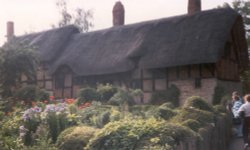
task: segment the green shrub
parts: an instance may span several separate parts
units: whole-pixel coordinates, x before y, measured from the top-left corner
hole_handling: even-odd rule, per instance
[[[85,108],[79,113],[81,122],[83,123],[91,126],[102,127],[106,124],[111,120],[115,118],[113,118],[111,119],[112,112],[115,108],[112,106],[104,105],[100,105],[102,106],[92,106]],[[118,117],[117,115],[116,117]]]
[[[0,122],[4,119],[5,115],[5,113],[1,111],[0,112]]]
[[[222,105],[217,105],[213,106],[214,111],[217,113],[226,113],[227,111],[226,107]]]
[[[78,95],[78,99],[77,104],[80,105],[83,103],[93,101],[95,101],[93,100],[98,101],[100,98],[100,96],[94,88],[86,87],[88,88],[83,88],[79,90]]]
[[[45,123],[44,125],[43,123],[39,125],[37,129],[35,134],[32,135],[32,138],[34,138],[36,142],[31,146],[28,146],[21,149],[23,150],[59,150],[56,147],[56,145],[51,143],[51,140],[49,136],[48,137],[49,132],[47,127]]]
[[[108,111],[103,112],[100,114],[96,116],[95,116],[92,118],[94,123],[96,127],[101,128],[105,125],[110,122],[110,117],[111,113],[109,109]]]
[[[175,113],[172,109],[168,108],[159,108],[161,107],[158,108],[159,112],[159,116],[164,119],[167,120],[171,118],[176,115],[176,111]]]
[[[18,89],[14,95],[15,97],[25,101],[31,101],[36,99],[36,93],[37,87],[34,85],[30,85],[26,86],[22,88]]]
[[[0,149],[3,150],[11,150],[9,149],[17,150],[22,148],[23,142],[18,139],[19,133],[19,128],[22,124],[23,123],[22,120],[21,115],[15,112],[13,112],[13,113],[3,118],[0,122]]]
[[[178,124],[172,124],[165,122],[167,121],[152,119],[147,120],[137,119],[127,119],[119,121],[113,122],[108,124],[97,133],[90,141],[86,149],[97,150],[115,150],[142,149],[150,147],[163,147],[167,145],[168,149],[173,148],[181,141],[188,137],[194,137],[195,133],[192,130]]]
[[[157,106],[155,105],[135,105],[130,107],[129,106],[129,111],[135,116],[140,116],[144,118],[146,117],[146,112],[148,112],[148,111],[157,109]]]
[[[46,90],[42,89],[37,89],[36,94],[36,100],[41,101],[48,100],[49,98],[49,94]]]
[[[125,90],[119,89],[117,93],[112,97],[111,98],[108,102],[110,105],[120,106],[124,104],[132,105],[135,104],[134,99],[133,101],[133,97],[130,92]]]
[[[75,126],[77,127],[72,127],[68,128],[61,133],[58,138],[57,142],[57,146],[59,149],[60,150],[83,150],[83,149],[87,144],[89,141],[89,140],[94,134],[94,133],[99,130],[92,127],[84,126]]]
[[[231,104],[231,99],[232,99],[231,95],[227,94],[225,95],[221,98],[220,105],[227,106],[230,102]],[[219,105],[218,103],[217,105]]]
[[[117,88],[116,88],[110,84],[106,84],[106,85],[101,84],[97,86],[97,91],[100,95],[100,98],[102,102],[106,102],[117,92]]]
[[[152,109],[146,112],[146,118],[154,117],[157,118],[161,118],[165,120],[167,120],[171,118],[176,115],[176,112],[173,110],[167,107],[163,107],[159,106],[158,108],[154,109]]]
[[[24,87],[23,87],[19,89],[14,93],[14,97],[17,99],[22,100],[26,102],[28,102],[36,100],[40,101],[43,100],[48,100],[49,98],[49,93],[46,91],[42,89],[40,89],[34,85],[29,85]]]
[[[208,111],[213,111],[213,109],[212,105],[208,104],[205,100],[198,96],[194,96],[187,98],[187,99],[184,104],[184,107],[188,108],[192,107],[198,109]]]
[[[213,112],[205,111],[200,109],[192,108],[184,108],[180,110],[179,110],[177,114],[173,119],[174,122],[181,122],[185,121],[189,119],[192,119],[198,121],[203,126],[204,126],[209,123],[214,123],[215,121],[215,116]]]
[[[71,125],[70,122],[67,117],[69,113],[67,108],[65,104],[60,103],[56,105],[53,104],[47,105],[44,111],[43,118],[44,116],[44,120],[45,120],[48,127],[49,134],[53,143],[55,143],[59,134],[65,129],[69,126]]]
[[[220,86],[216,86],[214,89],[213,99],[213,103],[214,105],[219,104],[220,104],[223,97],[224,96],[227,94],[224,87]]]
[[[110,120],[111,122],[121,120],[123,117],[122,113],[116,109],[114,108],[111,109]]]
[[[70,114],[76,114],[78,111],[78,109],[76,105],[74,104],[70,104],[68,107]]]
[[[179,105],[179,101],[180,91],[175,85],[171,85],[167,90],[163,91],[157,91],[152,94],[151,101],[152,104],[161,104],[166,102],[170,102],[171,103],[175,106],[178,106]]]
[[[139,97],[143,96],[143,91],[140,89],[129,89],[130,92],[132,96],[136,96],[134,97],[139,96]]]
[[[13,111],[13,107],[15,103],[15,99],[12,97],[7,97],[9,98],[5,98],[0,100],[0,111],[7,112],[9,112]]]
[[[197,121],[193,119],[187,119],[189,120],[184,120],[186,121],[182,122],[182,125],[188,127],[193,130],[193,131],[198,132],[198,130],[202,127],[200,122]]]

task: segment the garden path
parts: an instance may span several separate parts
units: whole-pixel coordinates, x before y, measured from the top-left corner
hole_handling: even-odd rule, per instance
[[[243,139],[241,138],[233,138],[229,146],[229,149],[227,150],[244,150],[244,146]]]

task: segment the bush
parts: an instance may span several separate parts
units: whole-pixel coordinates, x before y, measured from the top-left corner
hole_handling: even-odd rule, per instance
[[[88,102],[92,101],[96,100],[94,101],[99,101],[100,97],[100,96],[94,88],[86,87],[88,88],[84,88],[80,89],[80,91],[78,93],[78,98],[77,105],[82,105],[80,104]]]
[[[175,85],[171,85],[167,90],[163,91],[157,91],[152,94],[151,101],[152,104],[161,104],[166,102],[170,102],[171,103],[175,106],[178,106],[179,105],[179,101],[180,91]]]
[[[18,141],[19,132],[19,128],[22,124],[21,112],[13,112],[7,116],[4,117],[0,122],[0,149],[2,150],[17,149],[21,149],[22,145],[23,145],[21,141],[19,139]]]
[[[193,131],[198,132],[201,127],[202,127],[200,122],[197,121],[193,119],[187,119],[189,120],[185,120],[182,124],[184,126],[188,127],[193,130]]]
[[[117,88],[114,87],[110,84],[103,85],[101,84],[97,86],[97,92],[99,93],[101,101],[103,102],[107,102],[117,91]]]
[[[215,121],[215,116],[213,112],[206,111],[194,108],[185,108],[181,109],[173,119],[174,122],[181,122],[185,121],[189,119],[192,119],[198,121],[203,126],[204,126],[209,123],[214,123]]]
[[[155,109],[152,109],[146,112],[146,118],[154,117],[157,118],[161,118],[165,120],[167,120],[171,118],[176,115],[176,112],[170,108],[166,106],[168,105],[167,104],[164,104]]]
[[[225,90],[222,86],[216,86],[214,89],[213,100],[213,104],[216,105],[216,104],[220,104],[223,97],[224,96],[227,94]]]
[[[130,107],[129,106],[129,111],[135,116],[140,116],[144,118],[146,117],[146,112],[150,111],[151,109],[153,113],[153,110],[157,109],[157,106],[153,105],[135,105]]]
[[[49,98],[49,94],[46,90],[42,89],[37,89],[36,94],[36,100],[41,101],[48,100]]]
[[[102,112],[102,113],[98,115],[93,117],[93,121],[96,127],[101,128],[105,125],[110,122],[110,117],[111,113],[108,109],[108,111]]]
[[[181,141],[188,137],[194,137],[195,133],[191,130],[178,124],[171,124],[166,122],[162,120],[149,119],[149,120],[136,119],[136,120],[125,119],[120,121],[112,122],[108,124],[96,134],[90,141],[86,149],[97,150],[114,150],[143,149],[150,147],[163,147],[167,145],[168,149],[172,149]]]
[[[108,102],[110,105],[120,106],[126,104],[131,105],[135,104],[134,99],[133,101],[133,97],[129,91],[124,91],[126,90],[119,89],[119,91],[112,97],[111,98]]]
[[[49,98],[49,93],[46,91],[42,89],[40,89],[34,85],[29,85],[24,87],[23,87],[19,89],[14,93],[14,97],[20,100],[22,100],[29,103],[30,102],[36,100],[40,101],[43,100],[48,100]]]
[[[188,98],[187,99],[184,104],[184,107],[188,108],[192,107],[198,109],[207,111],[211,111],[212,113],[213,109],[212,105],[208,104],[205,100],[198,96],[193,96]]]
[[[111,118],[112,113],[115,108],[114,108],[110,106],[106,106],[102,105],[100,106],[91,106],[83,109],[80,113],[80,119],[82,123],[86,124],[91,126],[102,127],[106,124],[111,120],[115,118]],[[113,117],[117,117],[119,116],[115,116]]]
[[[36,93],[37,87],[34,85],[29,85],[24,87],[23,87],[19,89],[15,92],[14,97],[15,97],[21,100],[27,101],[31,101],[36,99]]]
[[[220,105],[227,106],[230,102],[231,104],[231,99],[232,99],[231,95],[227,94],[225,95],[221,98]],[[219,105],[218,103],[217,105]]]
[[[66,104],[58,103],[60,104],[55,105],[53,104],[47,105],[44,111],[44,112],[43,116],[45,120],[48,127],[49,133],[50,136],[53,143],[55,143],[59,134],[70,125],[70,123],[67,117],[67,116],[69,113],[67,109]]]
[[[175,108],[173,104],[169,102],[165,102],[167,103],[163,103],[163,104],[158,107],[160,108],[164,108],[162,109],[167,108],[174,109]]]
[[[217,105],[213,106],[215,112],[218,113],[226,113],[227,111],[226,107],[221,105]]]
[[[1,99],[0,102],[0,111],[6,112],[10,112],[13,111],[13,107],[15,103],[14,101],[16,101],[12,98],[14,97],[8,97],[10,98]]]
[[[36,142],[35,141],[34,145],[22,148],[20,149],[25,150],[59,150],[56,147],[56,145],[51,143],[51,140],[49,136],[48,135],[48,129],[46,125],[46,124],[41,123],[43,124],[40,124],[37,129],[35,134],[32,135],[32,138],[34,138]]]
[[[99,130],[92,127],[84,126],[75,126],[77,127],[72,127],[68,128],[61,133],[58,138],[57,143],[57,147],[61,150],[83,150],[83,149],[87,144],[89,141],[89,140],[94,134],[94,133]]]

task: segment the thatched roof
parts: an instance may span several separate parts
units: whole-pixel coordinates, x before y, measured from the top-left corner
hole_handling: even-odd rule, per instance
[[[103,30],[86,33],[76,33],[76,30],[69,26],[66,33],[65,28],[52,30],[43,33],[32,40],[32,44],[38,44],[43,60],[54,60],[50,67],[52,74],[58,68],[65,65],[71,68],[74,73],[82,76],[108,74],[129,71],[136,68],[155,68],[179,66],[193,64],[212,63],[216,63],[222,55],[226,41],[228,40],[232,28],[239,16],[240,15],[231,9],[214,9],[190,15],[185,15],[161,19],[122,26],[118,26]],[[68,31],[69,28],[73,30]],[[247,49],[242,51],[247,51]]]
[[[20,43],[27,43],[30,45],[34,46],[35,48],[39,52],[41,61],[45,61],[50,62],[57,58],[58,54],[60,54],[64,49],[68,41],[73,34],[79,33],[78,29],[72,25],[62,28],[53,29],[37,33],[29,34],[25,35],[15,38],[16,41]]]

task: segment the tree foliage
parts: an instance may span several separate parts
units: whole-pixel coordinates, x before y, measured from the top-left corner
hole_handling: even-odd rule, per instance
[[[23,73],[29,80],[30,81],[34,81],[35,77],[36,67],[38,62],[35,51],[34,52],[33,48],[27,45],[23,44],[18,44],[14,42],[10,42],[1,47],[0,50],[0,75],[1,73],[0,80],[0,95],[3,97],[7,97],[12,95],[13,89],[17,87],[20,82],[20,78]]]
[[[230,6],[230,4],[225,2],[223,5],[217,7],[220,8],[231,8],[238,12],[241,15],[243,19],[246,32],[246,36],[248,44],[249,46],[250,42],[250,0],[234,0]]]
[[[78,28],[80,32],[88,32],[93,26],[92,20],[93,18],[93,13],[91,10],[87,10],[80,8],[74,9],[76,10],[72,13],[69,12],[68,9],[66,0],[58,0],[56,4],[59,10],[60,16],[61,14],[61,19],[58,23],[57,25],[53,25],[53,27],[63,27],[68,25],[73,24]]]
[[[232,5],[233,9],[237,11],[242,16],[244,23],[246,33],[246,37],[248,45],[249,48],[250,42],[250,0],[234,0],[232,3]],[[250,73],[249,69],[242,73],[241,75],[241,79],[243,83],[244,89],[244,93],[249,92],[250,90]],[[248,47],[248,49],[248,54],[250,51]]]
[[[249,48],[250,42],[250,0],[234,0],[231,5],[231,7],[228,3],[224,3],[221,7],[220,5],[219,8],[226,8],[230,7],[237,11],[241,16],[242,16],[245,28],[246,34],[246,38],[248,46]],[[248,70],[244,71],[241,75],[241,80],[243,83],[243,87],[244,93],[248,93],[250,90],[250,70],[248,67]],[[250,50],[248,47],[248,52],[250,55]]]
[[[232,5],[233,9],[237,11],[243,18],[244,24],[245,24],[246,36],[248,44],[249,46],[250,42],[250,0],[234,0],[232,3]]]

